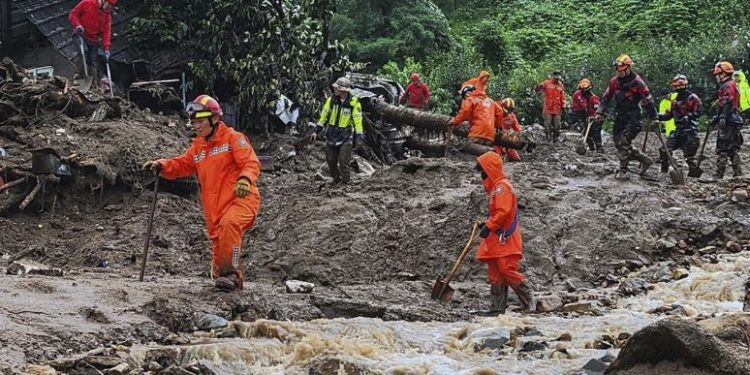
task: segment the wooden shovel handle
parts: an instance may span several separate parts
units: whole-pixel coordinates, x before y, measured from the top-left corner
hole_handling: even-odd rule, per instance
[[[476,233],[480,223],[478,220],[474,225],[469,239],[466,244],[462,252],[456,262],[453,268],[446,278],[445,281],[445,285],[448,285],[455,275],[467,254],[468,254],[470,248],[477,236],[477,233]]]

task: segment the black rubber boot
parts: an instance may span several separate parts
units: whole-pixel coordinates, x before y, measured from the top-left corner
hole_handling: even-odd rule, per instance
[[[536,312],[536,301],[528,284],[525,280],[524,282],[513,288],[514,291],[518,297],[522,305],[522,308],[527,312]]]
[[[738,154],[734,154],[731,159],[731,163],[733,171],[733,177],[741,177],[743,174],[741,167],[741,162],[740,155]]]
[[[500,314],[505,314],[507,307],[508,293],[508,289],[509,289],[507,284],[501,283],[502,284],[491,285],[491,311]]]
[[[726,170],[728,158],[726,155],[718,155],[716,163],[716,169],[714,177],[718,180],[723,179]]]

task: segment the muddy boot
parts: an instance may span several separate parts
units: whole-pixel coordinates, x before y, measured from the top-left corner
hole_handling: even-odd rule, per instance
[[[504,314],[507,308],[508,292],[508,285],[503,283],[499,284],[491,285],[491,311],[497,314]]]
[[[218,290],[225,291],[235,291],[238,287],[238,278],[235,272],[234,274],[230,274],[220,277],[215,280],[215,286]]]
[[[733,172],[733,177],[740,177],[743,175],[741,167],[741,164],[740,155],[737,153],[731,157],[731,164]]]
[[[728,157],[725,155],[719,155],[717,158],[716,165],[716,169],[714,177],[718,180],[723,179],[726,170]]]
[[[536,312],[536,301],[533,295],[528,283],[525,281],[513,288],[514,291],[518,297],[525,312]]]

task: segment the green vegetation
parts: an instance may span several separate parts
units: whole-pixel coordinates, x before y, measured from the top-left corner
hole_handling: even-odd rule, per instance
[[[656,94],[669,83],[670,78],[677,73],[687,74],[695,90],[709,103],[715,89],[710,70],[717,60],[727,58],[739,69],[750,69],[750,4],[745,0],[726,0],[719,3],[708,0],[603,0],[594,2],[577,0],[412,0],[237,0],[191,1],[189,6],[178,6],[168,0],[145,1],[146,11],[133,21],[134,37],[140,42],[157,46],[172,45],[188,52],[192,58],[191,69],[209,91],[222,97],[234,96],[253,119],[264,115],[281,92],[300,103],[308,114],[315,114],[324,86],[341,72],[352,69],[389,76],[405,84],[409,73],[418,71],[434,93],[431,109],[444,113],[454,113],[459,103],[456,93],[461,83],[484,69],[493,73],[488,93],[497,100],[509,96],[516,99],[521,118],[532,121],[539,115],[541,97],[531,89],[553,70],[561,70],[570,96],[581,77],[590,77],[596,93],[601,94],[613,72],[610,62],[624,51],[635,59],[635,70],[641,74]]]
[[[380,73],[405,82],[403,77],[412,69],[419,71],[433,90],[447,93],[435,99],[433,108],[449,114],[459,102],[454,94],[461,82],[475,75],[483,68],[493,73],[488,94],[497,99],[509,96],[516,98],[521,116],[531,120],[539,114],[541,98],[530,89],[554,70],[561,70],[570,95],[581,77],[590,77],[596,93],[602,93],[612,73],[611,62],[620,53],[629,53],[635,61],[635,70],[642,74],[655,94],[668,85],[671,77],[678,72],[689,75],[695,91],[709,101],[714,92],[714,82],[709,71],[718,59],[727,58],[739,68],[750,69],[750,5],[744,0],[730,0],[719,3],[707,0],[668,1],[606,0],[595,2],[575,0],[525,0],[493,1],[489,0],[447,1],[434,0],[435,4],[443,11],[450,23],[451,38],[456,41],[453,48],[426,49],[424,44],[417,49],[402,48],[396,53],[371,59],[369,69],[378,68]],[[357,13],[362,9],[359,1],[343,1],[335,19]],[[361,42],[367,43],[369,37],[346,36],[347,43],[353,50]],[[364,18],[360,28],[367,29],[367,23],[379,17]],[[332,37],[343,39],[333,28]],[[391,60],[378,67],[375,61]],[[395,28],[418,27],[412,23]],[[352,55],[354,62],[361,62],[356,55]]]

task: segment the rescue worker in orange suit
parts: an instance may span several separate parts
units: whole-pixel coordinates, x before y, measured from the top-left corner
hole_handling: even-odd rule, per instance
[[[702,103],[699,97],[688,89],[688,79],[685,75],[679,74],[672,79],[672,86],[678,95],[672,102],[669,109],[664,113],[659,115],[659,121],[666,121],[674,119],[676,129],[668,137],[666,141],[666,149],[662,146],[659,150],[661,166],[661,171],[664,173],[668,172],[669,165],[669,161],[667,153],[671,153],[677,149],[682,149],[683,155],[689,168],[688,176],[695,176],[699,175],[698,168],[695,157],[700,143],[698,135],[698,120],[702,113]]]
[[[457,115],[451,119],[450,125],[455,126],[459,125],[463,122],[468,120],[470,125],[468,137],[469,141],[478,144],[492,147],[494,142],[495,134],[495,119],[499,109],[492,98],[487,97],[485,93],[477,91],[474,87],[469,85],[462,88],[461,93],[463,100],[459,111]]]
[[[641,163],[640,177],[646,179],[654,179],[646,173],[649,167],[653,164],[653,160],[632,145],[632,142],[641,130],[641,112],[640,105],[651,120],[657,119],[657,112],[653,98],[646,84],[638,74],[632,71],[633,60],[627,54],[622,54],[614,61],[613,65],[617,73],[610,81],[597,111],[596,120],[603,123],[611,102],[615,102],[615,115],[613,131],[613,139],[621,166],[614,177],[622,180],[628,178],[628,165],[631,160],[635,160]]]
[[[562,81],[560,72],[554,71],[549,78],[536,86],[536,90],[544,93],[543,115],[545,131],[548,140],[554,143],[558,141],[560,131],[562,110],[565,106],[565,98],[564,85]]]
[[[462,91],[466,87],[470,86],[474,88],[470,93],[470,95],[486,95],[487,93],[488,85],[490,77],[490,73],[486,70],[482,70],[477,77],[474,77],[464,82],[461,87]]]
[[[574,94],[573,99],[574,107],[577,100],[579,106],[582,106],[583,111],[580,115],[580,119],[584,123],[584,127],[581,131],[585,136],[586,128],[591,121],[588,138],[585,140],[588,146],[590,151],[599,153],[603,152],[602,139],[601,134],[603,122],[596,121],[595,117],[601,101],[599,97],[593,93],[590,81],[585,78],[580,81],[578,90]]]
[[[513,289],[521,302],[523,308],[530,312],[536,309],[531,290],[523,275],[519,271],[519,267],[522,256],[522,240],[518,214],[517,197],[510,182],[504,173],[502,158],[496,152],[488,152],[477,158],[476,168],[481,174],[483,184],[489,200],[489,217],[481,224],[479,236],[483,238],[475,259],[488,265],[488,276],[491,287],[491,313],[504,313],[507,307],[508,287]]]
[[[496,120],[495,125],[497,129],[504,131],[512,131],[520,133],[521,131],[521,126],[514,112],[515,106],[515,101],[511,98],[506,98],[495,104],[500,105],[500,111],[503,116],[496,116]],[[522,160],[517,150],[505,147],[497,146],[496,144],[495,148],[496,152],[502,156],[506,157],[508,161],[514,162]]]
[[[256,185],[260,174],[260,163],[248,138],[243,134],[229,127],[221,120],[223,113],[219,103],[208,95],[200,95],[193,102],[189,103],[186,109],[197,134],[188,150],[182,155],[172,158],[145,162],[144,169],[159,171],[161,176],[167,179],[173,179],[197,175],[200,186],[201,201],[212,250],[212,276],[218,289],[230,291],[243,288],[243,271],[240,261],[243,232],[252,226],[257,216],[260,204],[260,195]]]
[[[119,0],[82,0],[69,12],[69,21],[76,34],[82,37],[84,44],[85,60],[90,70],[97,66],[98,71],[102,71],[104,66],[97,58],[97,56],[102,56],[108,60],[110,56],[111,36],[111,17],[112,7],[116,5]],[[81,67],[81,76],[83,73],[83,67]],[[75,44],[77,47],[78,43],[76,40]]]
[[[400,99],[400,103],[407,102],[407,107],[422,110],[428,105],[431,98],[431,94],[427,85],[421,81],[419,75],[416,73],[412,73],[410,77],[410,81]]]
[[[725,173],[728,160],[732,162],[733,176],[737,177],[742,176],[741,162],[739,152],[740,148],[743,143],[743,138],[740,131],[743,124],[743,120],[740,114],[740,95],[736,82],[731,78],[734,71],[733,65],[727,61],[721,61],[715,65],[713,73],[720,87],[718,91],[717,106],[719,109],[719,113],[716,119],[718,126],[718,131],[716,147],[717,158],[715,178],[722,179]]]

